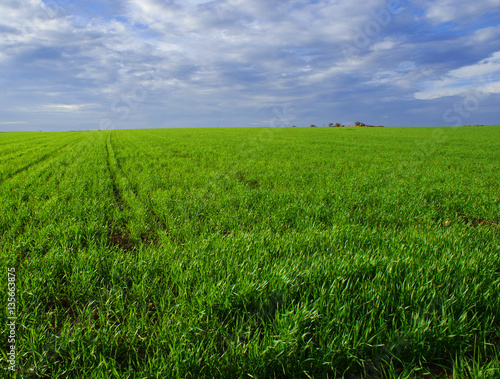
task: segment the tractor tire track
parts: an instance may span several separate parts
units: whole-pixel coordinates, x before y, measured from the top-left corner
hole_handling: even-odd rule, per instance
[[[7,174],[2,178],[0,180],[0,186],[4,184],[5,182],[18,175],[28,170],[32,167],[46,160],[51,158],[55,158],[55,154],[59,153],[62,150],[76,141],[71,141],[61,146],[42,155],[26,165],[15,170]]]
[[[35,189],[39,188],[58,188],[60,184],[63,180],[67,172],[67,166],[59,173],[53,169],[50,160],[46,160],[44,165],[40,160],[39,164],[40,168],[36,173],[39,180],[35,181],[29,181],[26,185],[19,188],[19,184],[8,187],[8,192],[17,194],[12,197],[3,198],[4,206],[7,205],[12,211],[17,213],[19,211],[20,203],[31,202],[33,193],[36,196],[37,208],[41,210],[45,209],[47,205],[52,201],[51,197],[48,193],[42,194]],[[6,239],[0,242],[0,249],[4,249],[8,245],[17,244],[20,238],[22,239],[26,231],[26,225],[22,225],[16,229],[15,235],[11,233],[15,239]],[[5,224],[3,221],[0,225],[0,234],[5,235],[13,228],[11,223]],[[77,144],[83,140],[79,139],[69,143]],[[77,154],[86,147],[84,146],[79,146]],[[53,156],[55,162],[58,156],[61,161],[61,154]],[[21,255],[21,262],[26,256],[26,252]],[[65,146],[55,149],[60,151]],[[40,182],[45,184],[40,187]],[[1,183],[7,185],[7,183]]]
[[[44,150],[52,144],[47,143],[43,145],[35,146],[30,148],[26,148],[26,144],[25,143],[19,144],[14,147],[9,151],[4,149],[0,158],[0,165],[2,165],[12,161],[21,159],[23,157],[32,155],[32,153],[37,151]]]
[[[116,175],[117,169],[117,165],[115,156],[113,148],[111,142],[111,132],[106,140],[107,160],[108,170],[110,175],[112,187],[113,192],[116,203],[122,208],[123,207],[124,201],[119,188],[117,184],[117,179]]]
[[[112,186],[113,197],[121,215],[117,223],[112,217],[110,220],[111,228],[109,236],[109,241],[110,245],[125,251],[131,251],[135,250],[135,245],[130,236],[130,231],[126,225],[126,221],[123,215],[123,211],[126,206],[128,208],[117,181],[118,166],[111,140],[112,130],[106,139],[107,164]]]
[[[137,190],[134,186],[130,186],[131,191],[134,195],[137,200],[141,203],[143,207],[146,211],[151,217],[156,225],[159,226],[160,230],[166,231],[167,227],[166,224],[161,219],[154,210],[145,203],[142,199]],[[122,168],[118,159],[117,160],[117,165],[119,169],[123,174],[124,178],[126,179],[128,183],[132,183],[129,177]],[[134,147],[139,150],[138,146],[134,144]]]
[[[125,189],[133,197],[146,213],[150,216],[154,223],[162,230],[166,230],[166,225],[154,211],[144,203],[135,187],[131,185],[131,181],[129,177],[123,169],[118,158],[116,158],[112,142],[111,133],[106,141],[108,158],[108,166],[112,183],[112,187],[115,200],[121,212],[125,209],[132,209],[123,196]],[[121,218],[119,224],[114,229],[111,236],[111,243],[125,250],[135,250],[135,244],[131,238],[130,231],[126,225],[126,220]],[[153,244],[157,242],[157,237],[153,231],[151,230],[140,234],[140,240],[145,243],[149,244]],[[118,182],[119,178],[124,180],[127,184],[126,189],[121,188]]]

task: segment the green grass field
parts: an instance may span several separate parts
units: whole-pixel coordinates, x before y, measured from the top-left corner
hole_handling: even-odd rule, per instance
[[[330,128],[188,129],[0,134],[1,335],[2,369],[7,377],[30,378],[343,378],[500,378],[500,127],[470,128]],[[8,373],[8,268],[16,268],[16,374]]]

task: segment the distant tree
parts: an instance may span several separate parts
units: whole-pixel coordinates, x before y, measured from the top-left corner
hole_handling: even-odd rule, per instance
[[[295,128],[297,126],[293,125],[292,127]]]
[[[329,127],[333,127],[333,123],[329,123],[328,126]]]
[[[316,125],[312,124],[311,123],[310,127],[316,127]]]
[[[341,127],[341,124],[337,122],[334,126],[337,127]]]
[[[361,122],[355,122],[355,126],[359,127],[361,124]]]

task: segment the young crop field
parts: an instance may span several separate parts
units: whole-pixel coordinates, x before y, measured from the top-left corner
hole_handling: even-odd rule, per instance
[[[500,127],[470,128],[261,128],[126,130],[84,132],[0,134],[0,234],[1,284],[0,341],[3,376],[24,378],[500,378]],[[8,359],[14,334],[16,373],[10,373]]]

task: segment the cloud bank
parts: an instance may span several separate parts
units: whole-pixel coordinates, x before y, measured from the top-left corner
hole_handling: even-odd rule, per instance
[[[78,1],[62,0],[4,0],[0,5],[0,130],[63,130],[125,128],[178,127],[323,125],[329,122],[352,123],[356,121],[392,126],[427,125],[452,125],[448,111],[473,93],[487,94],[467,117],[461,117],[464,123],[498,123],[496,108],[500,91],[500,0],[488,0],[472,3],[463,1],[303,0],[217,0],[213,1],[175,0]],[[286,114],[277,123],[275,113]]]

